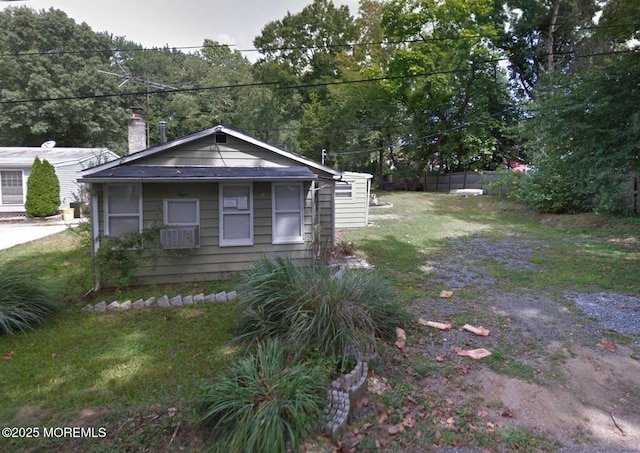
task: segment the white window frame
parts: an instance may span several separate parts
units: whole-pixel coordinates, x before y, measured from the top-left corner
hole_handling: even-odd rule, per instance
[[[220,183],[219,188],[219,246],[223,247],[228,246],[250,246],[254,244],[254,224],[253,201],[253,183]],[[233,239],[225,239],[224,232],[224,221],[227,216],[244,216],[248,218],[249,224],[249,237]],[[248,200],[246,200],[246,207],[238,211],[237,204],[239,201],[239,197],[227,197],[226,203],[224,198],[225,188],[240,187],[248,188]],[[235,198],[236,207],[230,207]],[[228,206],[225,208],[225,203]]]
[[[20,169],[10,169],[6,168],[1,170],[0,171],[0,179],[3,172],[11,172],[20,173],[21,177],[22,191],[22,200],[18,203],[4,203],[2,200],[4,195],[2,192],[2,185],[0,181],[0,205],[11,206],[19,206],[25,204],[25,198],[26,192],[24,171]]]
[[[286,183],[272,183],[272,244],[283,244],[304,243],[304,218],[305,206],[304,187],[302,182],[294,183],[288,182]],[[276,188],[279,186],[294,186],[299,188],[299,209],[276,209]],[[277,218],[279,214],[291,214],[296,212],[300,218],[299,230],[301,234],[294,236],[278,236],[276,227],[277,223]]]
[[[109,226],[111,218],[124,217],[138,217],[138,232],[141,232],[143,228],[143,203],[142,188],[141,184],[137,184],[105,184],[104,189],[104,231],[106,236],[110,236]],[[113,214],[109,212],[109,187],[122,187],[129,186],[136,187],[138,191],[138,212],[122,213],[117,213]]]
[[[170,226],[200,226],[200,208],[199,199],[193,199],[180,198],[176,199],[163,199],[163,224]],[[196,217],[195,222],[169,222],[169,209],[170,203],[195,203],[195,209]]]

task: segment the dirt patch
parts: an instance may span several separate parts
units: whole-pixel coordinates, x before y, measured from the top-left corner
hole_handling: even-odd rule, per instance
[[[539,433],[567,447],[588,446],[606,451],[638,449],[640,441],[640,298],[621,294],[561,292],[557,289],[505,288],[493,271],[497,268],[529,273],[534,278],[539,266],[531,261],[534,255],[548,247],[544,240],[528,238],[522,235],[514,235],[506,239],[484,238],[458,239],[449,242],[447,256],[425,262],[423,269],[435,287],[452,290],[452,297],[431,297],[416,301],[412,308],[416,319],[431,320],[452,323],[452,330],[443,331],[420,325],[411,329],[409,343],[414,342],[404,351],[405,357],[413,357],[410,373],[417,374],[415,368],[438,362],[440,367],[419,383],[434,393],[433,399],[452,401],[449,414],[460,413],[461,407],[475,408],[483,426],[471,428],[488,430],[515,427]],[[485,348],[494,353],[490,357],[476,361],[458,356],[458,350]],[[491,330],[488,337],[476,336],[461,328],[465,322]],[[442,416],[439,422],[444,425],[453,417]],[[598,220],[588,217],[586,223]]]
[[[537,430],[567,446],[587,444],[604,449],[631,449],[640,446],[640,366],[637,335],[640,331],[640,298],[625,295],[601,293],[595,294],[567,293],[560,297],[556,291],[542,292],[520,288],[515,291],[505,291],[487,269],[489,264],[536,273],[536,265],[530,261],[532,256],[546,248],[544,241],[518,237],[507,240],[482,238],[451,241],[448,257],[427,263],[434,273],[434,281],[452,290],[473,288],[476,297],[454,297],[450,299],[423,299],[416,304],[416,316],[436,317],[440,320],[455,320],[461,312],[474,314],[475,318],[467,321],[481,323],[492,330],[491,336],[482,339],[469,337],[467,333],[457,329],[443,336],[446,341],[426,343],[424,354],[443,358],[451,344],[464,348],[482,347],[503,353],[506,364],[497,365],[499,373],[488,367],[472,367],[465,379],[468,384],[474,386],[483,403],[480,408],[492,423]],[[589,216],[584,222],[590,224],[598,219]],[[632,336],[623,339],[616,332]],[[525,369],[531,372],[517,375]]]

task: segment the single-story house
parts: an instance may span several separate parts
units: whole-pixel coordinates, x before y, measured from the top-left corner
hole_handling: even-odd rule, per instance
[[[345,171],[342,175],[342,180],[336,184],[335,190],[336,204],[336,228],[355,228],[366,227],[368,223],[369,208],[371,192],[371,182],[373,175],[366,173],[361,173]]]
[[[50,148],[38,147],[0,147],[0,216],[24,216],[27,191],[27,182],[35,157],[46,160],[54,167],[60,183],[60,197],[61,203],[58,209],[69,208],[71,202],[80,201],[80,187],[77,181],[83,169],[118,158],[117,154],[105,148],[76,148],[54,147]]]
[[[294,153],[281,149],[229,128],[220,125],[176,140],[131,153],[119,160],[105,163],[84,171],[79,181],[88,185],[91,195],[92,224],[95,252],[104,236],[115,237],[131,231],[137,232],[158,228],[160,250],[154,262],[144,266],[138,272],[138,282],[144,284],[225,279],[235,272],[247,270],[264,255],[279,254],[298,262],[310,261],[321,256],[335,245],[335,209],[334,186],[341,178],[341,172]]]

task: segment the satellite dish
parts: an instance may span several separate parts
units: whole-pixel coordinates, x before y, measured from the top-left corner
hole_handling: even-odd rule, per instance
[[[56,143],[54,140],[50,140],[41,144],[41,148],[45,148],[50,149],[55,147]]]

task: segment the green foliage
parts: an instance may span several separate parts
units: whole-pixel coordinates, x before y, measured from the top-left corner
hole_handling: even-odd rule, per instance
[[[110,59],[113,55],[111,39],[108,34],[94,32],[86,23],[78,24],[63,11],[54,9],[37,11],[26,7],[8,7],[0,11],[0,52],[3,56],[0,66],[0,78],[2,85],[0,112],[0,142],[5,146],[37,146],[47,140],[53,139],[61,146],[91,147],[100,146],[124,149],[126,141],[126,109],[117,107],[119,102],[126,102],[115,97],[95,97],[105,93],[117,93],[118,78],[101,73],[98,69],[110,70]],[[27,99],[60,99],[64,100],[24,103]]]
[[[43,322],[61,310],[62,306],[53,299],[54,292],[50,286],[43,283],[33,269],[26,266],[17,265],[13,262],[2,262],[0,266],[0,334],[14,334],[20,331],[24,332]]]
[[[522,126],[523,134],[529,154],[536,171],[526,185],[523,200],[539,208],[553,212],[591,211],[613,213],[625,212],[623,200],[624,183],[629,181],[632,173],[640,168],[640,126],[640,117],[637,106],[640,96],[640,90],[635,82],[640,76],[640,53],[636,51],[615,55],[585,71],[581,77],[566,81],[562,89],[542,97],[533,107],[534,116]]]
[[[147,264],[156,262],[160,250],[159,231],[157,227],[145,229],[141,232],[131,231],[117,237],[101,236],[100,241],[100,246],[94,256],[94,262],[101,286],[119,288],[131,285],[136,281],[138,270]]]
[[[376,272],[368,270],[354,270],[340,273],[324,265],[299,266],[288,259],[276,256],[271,260],[264,258],[255,265],[247,275],[241,288],[241,313],[238,323],[242,337],[249,340],[276,337],[281,339],[285,345],[295,348],[299,355],[345,356],[355,347],[366,348],[373,345],[375,335],[390,338],[395,334],[395,328],[404,324],[409,317],[400,304],[394,301],[391,288]]]
[[[60,203],[60,184],[54,168],[46,159],[42,161],[36,157],[31,168],[31,172],[27,181],[27,193],[25,207],[27,215],[31,217],[45,217],[57,214]]]
[[[271,340],[258,344],[256,352],[243,358],[218,381],[206,389],[201,401],[204,422],[210,426],[219,451],[227,451],[231,453],[279,453],[287,451],[299,451],[305,438],[313,433],[321,417],[323,408],[326,403],[327,375],[319,368],[307,362],[291,362],[279,340]]]

